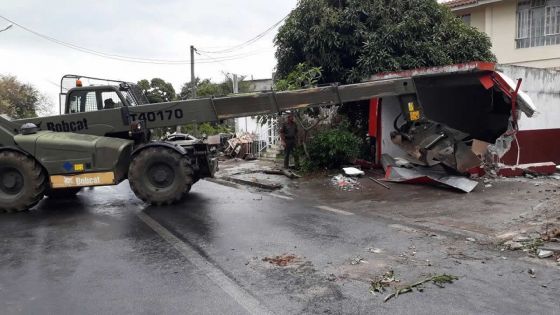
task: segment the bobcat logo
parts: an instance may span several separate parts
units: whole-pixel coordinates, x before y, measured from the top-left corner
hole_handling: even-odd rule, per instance
[[[64,177],[64,184],[67,185],[73,185],[74,183],[73,178],[71,177]]]

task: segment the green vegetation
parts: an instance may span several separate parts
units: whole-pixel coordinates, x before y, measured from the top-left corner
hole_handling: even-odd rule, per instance
[[[307,147],[309,156],[304,165],[307,169],[336,168],[351,162],[358,156],[361,140],[351,132],[347,130],[347,125],[343,124],[334,129],[328,129],[320,132],[311,139]]]
[[[297,65],[303,63],[313,67],[321,67],[323,72],[321,83],[335,82],[348,83],[357,82],[375,73],[466,62],[474,60],[495,61],[495,57],[491,52],[491,43],[487,35],[464,23],[445,7],[441,5],[435,0],[308,0],[300,0],[296,8],[291,12],[284,25],[280,29],[274,41],[277,47],[276,56],[278,60],[277,73],[280,79],[287,78]]]
[[[275,39],[277,63],[277,80],[289,80],[302,63],[309,68],[320,68],[322,74],[316,83],[322,84],[336,82],[343,84],[359,82],[376,73],[452,64],[477,60],[482,61],[496,61],[491,51],[491,42],[487,35],[464,23],[447,8],[433,0],[300,0],[281,27]],[[360,137],[366,136],[369,107],[366,101],[341,106],[337,112],[347,117],[352,131]],[[360,151],[367,152],[367,147]]]
[[[143,93],[147,98],[150,103],[154,103],[167,102],[172,101],[176,99],[176,93],[171,83],[166,82],[162,79],[158,78],[154,78],[150,81],[145,79],[138,81],[138,85],[142,90]]]
[[[8,76],[0,75],[0,114],[4,114],[16,119],[35,117],[39,115],[46,115],[54,113],[54,107],[47,97],[42,94],[34,87],[32,85],[23,83],[17,80],[16,76]]]

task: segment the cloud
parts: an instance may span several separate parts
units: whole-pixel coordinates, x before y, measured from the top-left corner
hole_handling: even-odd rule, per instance
[[[212,1],[181,1],[177,0],[157,1],[140,0],[112,1],[56,1],[22,0],[5,3],[0,10],[0,14],[36,31],[63,41],[106,53],[146,58],[173,59],[189,59],[189,46],[194,45],[199,48],[209,50],[235,46],[257,35],[285,16],[295,7],[297,0],[239,1],[216,0]],[[58,89],[56,85],[63,74],[72,73],[134,81],[146,78],[160,77],[173,83],[177,90],[183,82],[190,80],[190,65],[164,65],[142,64],[111,60],[73,50],[57,45],[15,27],[0,34],[0,73],[17,75],[23,81],[31,83],[47,94],[58,104]],[[217,62],[206,55],[196,55],[195,60],[202,62],[195,65],[195,72],[199,77],[221,80],[223,71],[262,78],[270,77],[275,65],[274,52],[272,41],[275,31],[246,49],[229,54],[246,58]],[[210,55],[219,59],[224,55]],[[0,27],[5,24],[0,19]]]

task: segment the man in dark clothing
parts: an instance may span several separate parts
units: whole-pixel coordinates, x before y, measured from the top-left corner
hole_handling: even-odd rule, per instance
[[[295,167],[299,169],[299,157],[295,151],[297,145],[298,135],[298,129],[296,123],[294,122],[294,118],[293,114],[289,114],[286,121],[283,124],[280,131],[280,134],[285,153],[284,167],[289,169],[290,155],[294,156]]]

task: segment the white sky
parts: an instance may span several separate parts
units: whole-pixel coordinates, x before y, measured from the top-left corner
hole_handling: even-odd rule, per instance
[[[193,45],[199,49],[216,50],[238,45],[261,33],[288,14],[297,5],[297,0],[210,0],[204,1],[196,0],[112,0],[80,1],[48,0],[2,0],[0,14],[35,31],[62,41],[105,53],[152,59],[189,59],[189,46]],[[16,75],[21,81],[28,82],[50,97],[57,108],[60,77],[64,74],[78,74],[137,82],[141,79],[159,77],[172,83],[178,92],[183,83],[190,80],[190,64],[170,65],[134,63],[112,60],[76,51],[50,42],[14,26],[5,32],[0,32],[0,74]],[[246,58],[218,62],[197,54],[194,60],[206,59],[214,63],[197,63],[194,70],[198,77],[219,81],[223,79],[222,71],[261,78],[269,78],[275,66],[274,49],[272,42],[276,29],[260,40],[244,49],[220,55],[210,55],[217,58],[242,55]],[[11,23],[0,19],[0,30]]]

